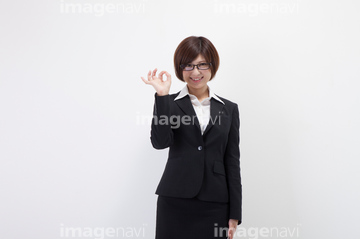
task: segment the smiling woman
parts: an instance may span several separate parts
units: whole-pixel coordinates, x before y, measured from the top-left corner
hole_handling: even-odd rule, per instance
[[[215,76],[219,66],[219,57],[216,49],[210,41],[204,37],[191,36],[183,40],[176,49],[174,56],[174,65],[177,77],[186,84],[182,90],[175,94],[169,95],[171,76],[168,72],[163,71],[156,75],[157,69],[148,72],[148,79],[141,77],[145,83],[153,86],[156,89],[154,111],[151,128],[151,142],[154,148],[159,149],[169,148],[169,155],[165,169],[156,191],[158,195],[156,222],[156,239],[171,239],[228,238],[233,238],[237,225],[241,223],[242,188],[241,184],[240,169],[239,129],[240,125],[239,113],[237,104],[214,94],[207,84]],[[196,120],[190,121],[178,120],[175,128],[171,120],[161,121],[157,119],[175,119],[191,118]],[[214,229],[222,227],[221,233]],[[167,77],[167,81],[163,81],[163,74]]]
[[[212,77],[211,71],[207,70],[210,68],[211,62],[210,63],[206,62],[205,58],[201,55],[198,55],[197,58],[190,63],[181,65],[183,66],[183,74],[182,72],[183,79],[187,84],[188,89],[190,94],[194,95],[198,95],[202,97],[197,99],[201,102],[204,97],[206,98],[207,96],[207,85],[208,81],[210,81]]]
[[[185,64],[190,63],[198,57],[199,55],[203,57],[201,62],[206,62],[211,63],[211,69],[210,67],[211,75],[210,80],[215,77],[217,71],[219,67],[219,56],[217,51],[213,44],[207,39],[203,37],[188,37],[181,42],[177,48],[174,55],[174,65],[177,77],[182,81],[184,81],[183,76],[183,70],[182,65]]]

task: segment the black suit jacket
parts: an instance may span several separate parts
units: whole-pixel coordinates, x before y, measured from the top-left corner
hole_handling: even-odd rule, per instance
[[[240,171],[240,151],[239,147],[240,139],[239,135],[240,123],[238,105],[219,96],[225,105],[212,97],[210,101],[210,112],[211,116],[207,127],[202,135],[196,114],[190,100],[189,95],[175,101],[174,100],[179,93],[163,96],[158,96],[155,92],[155,98],[154,111],[151,128],[151,141],[154,148],[159,149],[163,149],[169,147],[168,157],[164,172],[156,190],[156,194],[166,196],[184,198],[189,198],[196,197],[200,200],[218,202],[228,202],[230,207],[229,218],[239,220],[239,224],[241,223],[242,211],[242,189]]]

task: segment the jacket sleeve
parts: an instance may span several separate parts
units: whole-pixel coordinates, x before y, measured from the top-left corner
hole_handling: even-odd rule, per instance
[[[242,190],[240,170],[240,119],[238,107],[236,103],[232,115],[232,121],[225,153],[224,163],[225,167],[228,186],[229,192],[229,203],[230,209],[229,218],[239,220],[238,224],[240,224],[242,220]]]
[[[170,95],[159,96],[155,92],[155,99],[153,115],[151,127],[151,135],[150,139],[152,144],[155,149],[163,149],[168,147],[173,144],[173,133],[171,128],[170,119],[171,114],[170,103]]]

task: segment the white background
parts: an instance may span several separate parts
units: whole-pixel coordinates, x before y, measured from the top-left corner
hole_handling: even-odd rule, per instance
[[[66,238],[62,233],[66,227],[93,228],[120,228],[142,230],[140,235],[131,238],[154,238],[155,227],[156,197],[154,193],[166,163],[167,150],[153,150],[150,141],[150,126],[145,117],[151,117],[154,99],[154,89],[141,81],[140,76],[145,76],[150,69],[168,70],[172,76],[171,94],[177,92],[185,85],[174,76],[173,54],[180,41],[191,35],[208,37],[217,48],[221,59],[220,68],[216,77],[209,85],[219,95],[239,104],[241,123],[241,166],[243,189],[243,229],[249,234],[238,238],[280,238],[280,235],[254,235],[262,228],[286,228],[291,231],[296,230],[297,235],[283,234],[283,238],[318,239],[359,238],[358,222],[360,196],[359,129],[360,32],[359,1],[279,0],[234,0],[192,1],[138,0],[134,1],[112,0],[57,0],[53,1],[1,0],[0,15],[0,193],[0,238],[41,239]],[[122,4],[125,8],[101,10],[99,6]],[[75,12],[65,8],[67,4],[82,4]]]

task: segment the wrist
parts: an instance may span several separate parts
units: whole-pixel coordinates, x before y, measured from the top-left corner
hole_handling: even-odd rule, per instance
[[[169,92],[157,92],[157,95],[160,96],[164,96],[169,94]]]

